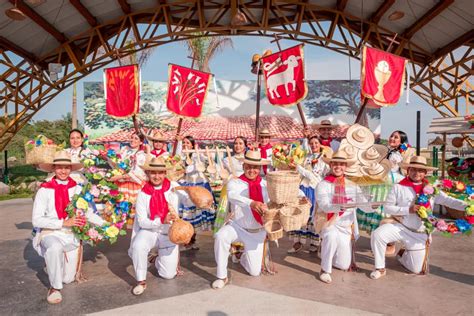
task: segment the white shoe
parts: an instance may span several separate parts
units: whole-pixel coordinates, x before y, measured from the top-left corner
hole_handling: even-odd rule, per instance
[[[375,280],[380,278],[386,275],[386,271],[385,269],[383,270],[375,270],[370,273],[370,278]]]
[[[62,299],[62,295],[60,291],[58,290],[54,290],[53,292],[51,288],[48,292],[47,301],[50,304],[57,304],[61,303]]]
[[[144,292],[146,288],[146,284],[140,284],[136,285],[132,290],[132,293],[136,296],[138,296],[144,293]]]
[[[330,284],[332,281],[331,275],[330,274],[325,272],[321,272],[319,278],[320,276],[320,280],[325,283]]]
[[[213,282],[211,286],[212,286],[213,289],[221,289],[227,285],[229,281],[228,282],[228,278],[224,278],[226,279],[218,279]]]
[[[301,243],[299,247],[295,249],[294,246],[294,245],[289,249],[287,251],[288,254],[291,254],[296,253],[302,250],[303,249],[303,245]]]
[[[313,244],[311,244],[309,248],[309,252],[313,253],[318,251],[318,246]]]

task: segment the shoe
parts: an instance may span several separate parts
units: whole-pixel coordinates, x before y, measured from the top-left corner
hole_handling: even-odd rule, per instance
[[[386,271],[385,269],[381,270],[379,269],[377,269],[373,271],[370,274],[370,278],[374,280],[378,279],[386,275]]]
[[[62,302],[62,295],[60,291],[55,289],[53,289],[51,288],[48,292],[47,298],[47,302],[50,304],[58,304]]]
[[[228,278],[224,278],[226,279],[218,279],[213,282],[211,286],[212,286],[213,289],[221,289],[227,285],[229,281],[228,282]]]
[[[318,251],[318,246],[313,244],[311,244],[309,248],[309,252],[313,253]]]
[[[300,246],[298,248],[294,248],[294,244],[287,252],[289,254],[291,254],[296,253],[302,250],[303,249],[303,245],[301,243]]]
[[[233,263],[238,263],[240,262],[240,258],[237,257],[236,254],[232,254],[232,255],[231,259]]]
[[[194,250],[199,250],[200,249],[198,245],[196,244],[198,243],[194,243],[193,245],[192,243],[191,249]]]
[[[320,272],[320,276],[319,277],[321,281],[327,284],[330,284],[332,281],[331,275],[328,273],[324,272]]]
[[[135,296],[139,296],[139,295],[143,294],[146,288],[146,283],[139,283],[139,284],[135,286],[132,290],[132,292]]]

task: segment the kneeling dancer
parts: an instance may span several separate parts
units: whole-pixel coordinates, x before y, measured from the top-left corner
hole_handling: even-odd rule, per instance
[[[407,269],[413,273],[418,274],[423,274],[427,273],[428,265],[428,253],[431,240],[431,235],[426,232],[424,224],[417,213],[420,208],[416,203],[420,194],[424,193],[424,187],[429,183],[425,178],[428,171],[438,169],[433,167],[428,166],[425,158],[421,156],[413,156],[408,164],[401,163],[401,168],[407,170],[407,176],[392,188],[387,197],[384,207],[384,211],[388,214],[393,215],[394,223],[390,223],[382,225],[373,232],[371,238],[371,246],[375,259],[375,270],[369,275],[373,279],[378,279],[386,275],[385,264],[385,252],[388,244],[398,241],[402,243],[404,247],[397,256],[400,263]],[[437,195],[431,198],[429,202],[430,207],[439,204],[460,210],[464,210],[467,204],[465,202],[453,198],[440,191]]]
[[[104,221],[90,210],[82,217],[75,217],[69,218],[66,209],[74,194],[80,193],[82,187],[78,185],[70,176],[71,172],[79,170],[83,167],[81,163],[73,163],[70,154],[65,151],[61,151],[56,154],[51,163],[38,164],[40,169],[47,172],[54,172],[53,178],[49,181],[42,184],[35,197],[33,208],[32,223],[37,230],[33,243],[35,250],[45,259],[47,272],[51,288],[48,290],[47,301],[51,304],[59,304],[62,300],[62,295],[60,291],[64,284],[72,283],[75,279],[76,271],[80,257],[79,249],[80,243],[71,228],[75,226],[83,226],[87,220],[96,225],[102,225]]]
[[[166,179],[166,167],[164,159],[161,157],[156,158],[152,158],[149,163],[142,166],[148,176],[149,180],[138,195],[136,205],[136,218],[138,225],[138,230],[132,239],[129,254],[132,257],[135,276],[138,283],[131,292],[135,295],[140,295],[146,290],[146,281],[148,261],[148,255],[151,249],[157,247],[158,249],[158,256],[155,263],[159,276],[165,279],[171,279],[176,277],[179,258],[179,246],[169,241],[168,232],[171,222],[179,217],[175,212],[178,206],[178,196],[171,190],[178,185]]]
[[[227,267],[230,247],[233,242],[242,242],[244,245],[244,251],[240,259],[240,263],[249,274],[253,276],[260,276],[261,270],[266,232],[263,226],[263,220],[262,215],[268,209],[267,204],[269,201],[266,181],[260,178],[261,166],[268,164],[268,161],[262,159],[259,151],[247,151],[244,157],[243,164],[244,173],[238,178],[230,180],[227,185],[228,197],[231,209],[234,214],[234,218],[226,225],[221,228],[215,235],[214,249],[217,266],[217,279],[211,284],[214,289],[223,288],[228,282],[228,276]]]

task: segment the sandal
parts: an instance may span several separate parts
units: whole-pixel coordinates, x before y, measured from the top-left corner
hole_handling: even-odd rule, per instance
[[[303,244],[299,243],[295,243],[287,252],[289,254],[297,253],[298,252],[302,250],[303,248]],[[299,247],[295,248],[295,244],[296,245],[299,244]]]
[[[376,269],[370,273],[370,278],[374,280],[378,279],[386,275],[386,270],[384,269]]]
[[[327,284],[330,284],[332,281],[331,275],[330,274],[323,271],[321,271],[319,277],[321,281]]]
[[[313,244],[311,244],[308,250],[310,251],[308,252],[314,253],[318,251],[318,246]]]
[[[60,291],[56,289],[52,288],[48,290],[47,301],[50,304],[57,304],[61,303],[62,299],[62,295]]]
[[[226,286],[229,282],[228,278],[224,278],[226,279],[218,279],[213,282],[211,286],[212,286],[213,289],[221,289]]]
[[[143,294],[146,288],[147,287],[145,282],[141,282],[132,289],[132,293],[136,296]]]

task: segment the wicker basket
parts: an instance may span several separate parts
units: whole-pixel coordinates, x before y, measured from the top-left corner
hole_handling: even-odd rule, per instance
[[[279,214],[280,208],[283,206],[273,203],[274,202],[270,202],[268,205],[268,209],[264,214],[263,216],[264,220],[265,223],[274,220],[278,220],[279,218]]]
[[[33,149],[27,150],[25,148],[26,158],[26,164],[32,164],[49,163],[54,160],[54,156],[57,150],[57,145],[44,145],[37,147],[33,147]]]
[[[265,224],[265,229],[267,233],[267,236],[270,241],[274,241],[279,239],[283,237],[283,229],[281,223],[277,220],[273,220],[266,223]]]
[[[280,221],[282,225],[284,230],[288,232],[301,229],[301,227],[306,223],[303,223],[303,214],[301,210],[293,205],[284,205],[280,210]]]
[[[465,211],[462,211],[454,209],[447,207],[445,207],[447,212],[448,216],[453,219],[463,219],[466,215]]]
[[[310,216],[311,204],[306,198],[300,198],[298,202],[296,206],[296,207],[300,209],[302,213],[302,223],[303,225],[308,222]]]
[[[296,199],[299,193],[300,176],[297,172],[291,171],[274,171],[267,174],[268,192],[270,200],[276,204],[280,204],[293,203]]]
[[[184,175],[185,173],[185,169],[179,170],[169,169],[171,170],[167,170],[167,178],[171,181],[176,181],[176,182],[181,179]]]
[[[192,225],[188,222],[185,221],[181,219],[177,219],[177,220],[173,222],[169,229],[168,233],[169,239],[172,243],[179,245],[184,245],[189,244],[194,233],[194,229]]]

